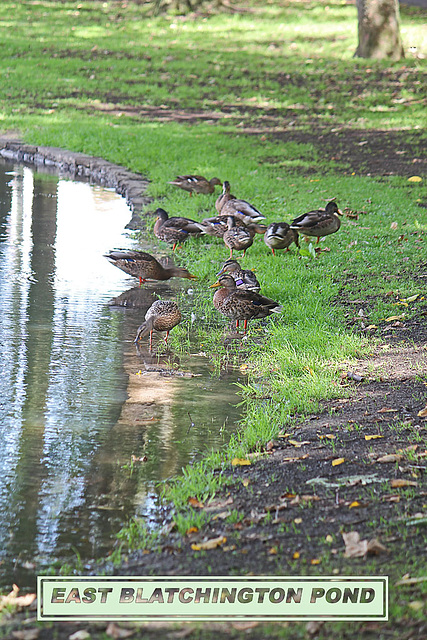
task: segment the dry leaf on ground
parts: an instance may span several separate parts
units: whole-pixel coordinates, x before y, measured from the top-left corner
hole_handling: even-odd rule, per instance
[[[208,540],[208,541],[196,544],[196,543],[192,544],[191,547],[194,550],[210,550],[222,545],[223,544],[227,541],[227,538],[223,536],[219,536],[219,537]]]
[[[91,637],[91,634],[86,630],[82,629],[77,631],[69,636],[69,640],[86,640]]]
[[[118,640],[123,638],[127,638],[135,634],[136,629],[129,629],[119,626],[112,621],[108,626],[105,632],[108,636],[114,638],[112,639]]]
[[[188,502],[189,505],[196,508],[204,508],[204,503],[193,497],[189,497],[187,502]]]
[[[33,603],[36,598],[36,594],[32,593],[21,596],[18,596],[19,591],[19,587],[14,584],[12,590],[9,594],[4,596],[0,594],[0,612],[4,606],[9,605],[13,605],[17,607],[25,607],[29,606]]]
[[[345,458],[337,458],[332,461],[332,466],[337,466],[345,462]]]
[[[393,488],[412,486],[418,487],[418,483],[417,482],[403,479],[392,479],[390,483]]]
[[[294,462],[305,459],[309,457],[309,454],[303,454],[305,455],[294,457],[286,457],[282,458],[282,462]]]
[[[232,465],[235,466],[241,466],[250,465],[251,463],[251,461],[247,459],[233,458],[231,462]]]
[[[42,629],[35,628],[31,628],[29,629],[13,631],[12,634],[12,638],[16,640],[35,640],[39,637],[41,630]]]
[[[325,623],[322,621],[312,620],[314,621],[309,621],[306,625],[306,630],[309,635],[312,636],[316,635],[320,630]]]
[[[344,556],[349,558],[358,557],[364,557],[369,554],[376,554],[388,551],[376,538],[369,540],[361,540],[358,531],[352,531],[347,533],[343,532],[342,534],[346,548],[345,551]]]
[[[423,576],[415,578],[411,578],[405,576],[399,580],[395,583],[395,586],[401,586],[417,584],[422,582],[427,581],[427,576]]]
[[[391,463],[398,462],[404,457],[400,454],[388,454],[376,459],[376,463]]]
[[[417,414],[418,418],[419,417],[427,418],[427,404],[426,407],[422,410],[420,410]]]
[[[233,503],[233,499],[234,498],[230,497],[224,500],[215,500],[209,503],[210,504],[206,506],[205,505],[204,510],[210,512],[208,511],[222,510],[227,506],[232,504]]]

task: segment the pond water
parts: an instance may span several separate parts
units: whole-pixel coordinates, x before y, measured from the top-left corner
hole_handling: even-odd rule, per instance
[[[137,328],[157,294],[171,298],[181,288],[188,289],[188,281],[178,280],[137,288],[137,281],[112,266],[102,255],[112,248],[138,248],[137,243],[123,231],[132,214],[121,197],[107,189],[65,179],[23,166],[1,163],[0,170],[0,341],[2,353],[0,370],[0,588],[7,589],[15,582],[21,588],[35,585],[35,574],[56,560],[63,562],[80,555],[82,562],[105,555],[111,550],[116,532],[135,514],[153,521],[157,508],[156,482],[180,473],[182,467],[213,447],[220,447],[239,420],[233,373],[220,379],[211,375],[206,359],[197,355],[180,360],[171,354],[162,358],[135,347],[133,343]]]

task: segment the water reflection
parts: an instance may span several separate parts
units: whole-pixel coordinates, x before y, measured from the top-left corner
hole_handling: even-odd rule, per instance
[[[0,583],[7,586],[16,581],[20,587],[33,583],[32,564],[67,558],[73,546],[83,559],[100,556],[110,549],[112,536],[132,514],[139,513],[148,518],[155,508],[153,482],[174,474],[207,447],[218,446],[224,441],[223,424],[232,429],[239,413],[229,404],[237,401],[232,389],[220,390],[221,382],[207,374],[206,363],[201,358],[182,363],[171,352],[162,357],[136,350],[133,341],[139,324],[158,293],[172,295],[181,282],[133,288],[134,280],[110,265],[103,255],[113,247],[130,248],[135,244],[122,232],[131,215],[123,200],[111,191],[61,179],[18,166],[0,165],[0,340],[2,351],[0,374]],[[129,472],[131,457],[147,460]]]

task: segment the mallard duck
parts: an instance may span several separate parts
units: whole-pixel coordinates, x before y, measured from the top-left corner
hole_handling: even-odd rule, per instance
[[[196,236],[205,233],[202,223],[183,217],[173,217],[169,218],[168,214],[163,208],[159,208],[154,212],[157,216],[153,231],[157,238],[173,245],[173,250],[175,250],[177,244],[182,243],[191,235]]]
[[[342,215],[335,201],[330,201],[322,211],[322,209],[310,211],[299,216],[291,222],[290,228],[307,236],[312,236],[317,237],[316,245],[321,237],[335,233],[340,227],[341,222],[339,216]]]
[[[236,283],[236,287],[240,290],[246,290],[258,293],[261,287],[253,271],[246,269],[242,269],[238,262],[232,259],[228,259],[222,266],[217,276],[227,273],[231,275]]]
[[[281,313],[282,307],[275,301],[252,291],[245,291],[237,289],[234,279],[228,273],[220,276],[217,282],[210,286],[210,288],[221,287],[214,295],[213,299],[213,303],[216,309],[228,318],[236,322],[236,327],[238,328],[240,319],[244,321],[244,332],[246,332],[247,324],[248,320],[264,318],[274,313]]]
[[[222,238],[224,234],[228,229],[228,220],[229,216],[218,215],[208,218],[203,219],[202,223],[204,227],[206,234],[215,237]],[[248,217],[250,216],[233,215],[235,222],[235,227],[246,227],[252,223],[252,218]]]
[[[230,250],[230,260],[233,255],[233,250],[243,250],[243,258],[245,255],[246,249],[253,244],[253,238],[254,234],[248,228],[236,226],[235,219],[233,216],[229,216],[227,221],[228,225],[228,230],[223,235],[223,242]]]
[[[223,185],[222,193],[218,197],[215,204],[215,207],[219,214],[221,213],[222,207],[230,200],[235,199],[235,196],[231,194],[231,189],[229,181],[224,181],[222,187]]]
[[[125,251],[116,250],[110,252],[104,256],[115,266],[131,276],[138,277],[141,286],[147,279],[164,281],[173,277],[177,277],[191,279],[196,279],[196,277],[190,274],[187,269],[179,267],[164,267],[151,255],[145,252],[129,250]]]
[[[149,345],[151,350],[152,344],[152,337],[153,331],[161,332],[166,331],[165,341],[166,345],[170,330],[181,322],[182,316],[176,302],[168,300],[156,300],[151,306],[145,315],[145,322],[138,328],[135,340],[136,345],[139,340],[149,334],[150,338]]]
[[[255,207],[245,200],[238,199],[230,193],[230,185],[228,181],[224,181],[222,194],[216,199],[216,210],[222,215],[234,215],[238,214],[242,216],[249,216],[254,223],[266,218]]]
[[[265,218],[258,209],[248,202],[244,200],[236,199],[231,199],[224,204],[221,210],[222,215],[236,214],[240,214],[244,216],[248,216],[252,218],[252,221],[256,222],[265,219]]]
[[[222,182],[216,177],[209,180],[202,176],[198,175],[182,175],[177,177],[169,183],[182,189],[189,192],[191,196],[194,191],[194,193],[209,194],[213,193],[217,184],[222,186]]]
[[[278,223],[271,223],[267,228],[264,235],[264,242],[272,251],[274,257],[275,255],[275,249],[284,249],[289,250],[289,246],[294,242],[299,248],[298,232],[293,229],[291,229],[289,224],[285,222]]]

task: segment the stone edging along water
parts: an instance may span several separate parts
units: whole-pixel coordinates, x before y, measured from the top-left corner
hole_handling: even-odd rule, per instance
[[[132,213],[132,218],[126,226],[127,229],[135,230],[143,228],[144,224],[140,216],[142,209],[150,203],[151,199],[144,195],[149,181],[142,176],[132,172],[119,165],[111,163],[99,157],[93,157],[85,154],[68,151],[60,148],[32,145],[16,140],[4,138],[0,138],[0,157],[13,162],[36,165],[36,166],[55,169],[61,174],[71,178],[85,178],[92,183],[111,188],[124,197]]]

